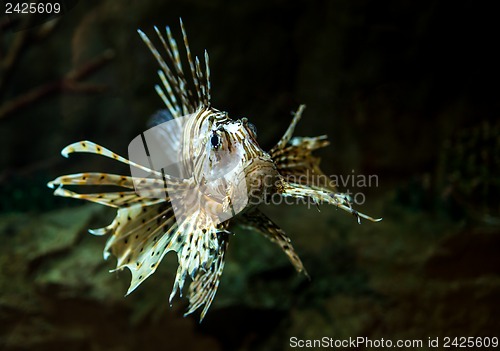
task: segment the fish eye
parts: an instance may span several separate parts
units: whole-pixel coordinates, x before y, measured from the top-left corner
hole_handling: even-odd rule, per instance
[[[212,135],[210,140],[212,147],[216,149],[217,148],[220,146],[221,142],[220,136],[216,133],[214,132]]]
[[[247,125],[249,130],[251,131],[255,138],[257,138],[257,130],[256,126],[252,123],[248,122],[248,124]]]

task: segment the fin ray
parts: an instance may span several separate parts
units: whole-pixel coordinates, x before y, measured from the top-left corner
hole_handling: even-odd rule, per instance
[[[270,152],[271,154],[276,150],[283,149],[290,140],[292,136],[296,126],[302,116],[302,114],[305,108],[305,105],[300,105],[297,111],[293,113],[292,112],[293,117],[291,122],[286,131],[282,137],[276,145],[272,148]]]
[[[271,241],[279,246],[288,257],[293,266],[299,273],[303,272],[307,277],[308,275],[302,262],[292,246],[291,240],[279,226],[277,225],[262,212],[257,209],[244,214],[238,218],[239,223],[245,227],[256,230]]]
[[[298,198],[311,198],[316,204],[323,203],[331,204],[355,216],[359,224],[360,222],[360,218],[363,218],[373,222],[378,222],[382,220],[382,218],[376,219],[359,212],[353,209],[349,200],[349,196],[341,193],[331,192],[320,189],[314,189],[305,185],[294,183],[283,182],[283,186],[280,190],[282,196],[288,196]]]
[[[218,250],[216,254],[216,257],[210,266],[206,271],[199,271],[190,286],[189,297],[189,305],[188,309],[184,315],[187,316],[204,305],[203,309],[200,316],[200,322],[203,320],[212,303],[218,288],[223,270],[225,261],[225,255],[228,245],[230,232],[225,231],[218,233],[219,241]]]

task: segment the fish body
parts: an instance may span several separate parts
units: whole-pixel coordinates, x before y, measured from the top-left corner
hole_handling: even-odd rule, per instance
[[[117,259],[117,270],[128,268],[133,275],[127,295],[154,272],[165,255],[172,250],[177,253],[179,263],[170,302],[179,290],[181,297],[186,278],[190,277],[188,314],[202,307],[200,320],[204,318],[215,296],[223,269],[225,256],[233,223],[252,228],[280,246],[298,272],[306,272],[288,237],[281,228],[258,209],[258,205],[276,194],[283,197],[308,198],[314,202],[332,204],[360,218],[377,221],[352,209],[349,198],[324,182],[316,181],[323,174],[319,166],[319,159],[312,155],[313,151],[329,144],[325,136],[303,138],[291,136],[303,113],[304,105],[299,107],[283,137],[268,153],[258,145],[256,128],[247,118],[231,119],[228,114],[211,107],[209,58],[205,51],[204,69],[197,57],[192,58],[185,30],[181,20],[181,26],[190,75],[189,81],[182,66],[177,43],[166,26],[166,37],[155,27],[169,64],[165,60],[147,36],[142,31],[138,32],[160,65],[158,75],[162,84],[154,87],[165,106],[150,131],[154,131],[158,144],[168,149],[163,159],[174,165],[169,171],[134,161],[129,146],[129,158],[122,157],[100,145],[86,140],[74,143],[61,150],[66,158],[70,153],[83,152],[98,154],[131,166],[132,176],[103,173],[81,173],[62,176],[48,183],[55,195],[83,199],[116,208],[117,214],[112,223],[104,228],[89,230],[94,235],[111,235],[104,250],[104,258],[114,255]],[[96,193],[77,193],[66,189],[64,185],[113,185],[121,187],[124,191]]]

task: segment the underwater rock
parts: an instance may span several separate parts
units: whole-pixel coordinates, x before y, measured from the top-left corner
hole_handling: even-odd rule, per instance
[[[217,342],[210,338],[196,333],[194,320],[182,318],[180,309],[169,309],[166,296],[144,295],[140,292],[128,298],[124,298],[127,277],[122,274],[109,274],[112,262],[104,261],[102,256],[103,238],[95,237],[87,233],[87,229],[105,221],[102,217],[106,215],[98,205],[87,205],[40,214],[16,213],[0,215],[0,316],[0,349],[5,350],[36,349],[41,350],[65,349],[70,350],[123,350],[142,347],[152,347],[164,342],[165,330],[169,332],[169,346],[175,349],[185,348],[196,350],[219,350]],[[151,314],[151,310],[159,312],[156,316]]]

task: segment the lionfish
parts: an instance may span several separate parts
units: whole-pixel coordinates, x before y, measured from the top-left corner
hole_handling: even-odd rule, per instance
[[[180,176],[174,176],[123,157],[91,141],[76,142],[64,148],[61,153],[65,158],[71,153],[93,153],[114,159],[144,172],[143,177],[91,172],[60,176],[47,184],[51,188],[55,188],[54,195],[86,200],[118,209],[112,224],[102,228],[88,231],[95,235],[111,234],[104,250],[105,260],[112,254],[117,258],[116,270],[130,269],[132,276],[127,296],[156,270],[160,262],[169,251],[176,251],[178,259],[178,266],[169,304],[178,292],[181,297],[186,278],[190,276],[188,315],[202,307],[200,321],[204,318],[215,296],[224,266],[232,224],[250,228],[262,234],[282,249],[298,272],[307,273],[289,238],[281,228],[259,210],[258,204],[274,195],[331,204],[354,215],[359,222],[361,218],[378,221],[353,209],[349,197],[328,184],[315,182],[316,177],[324,174],[319,167],[319,160],[312,152],[329,144],[325,135],[317,137],[291,137],[305,107],[300,105],[283,136],[268,153],[258,145],[256,127],[245,118],[232,120],[227,113],[211,107],[211,92],[209,58],[205,50],[203,70],[198,57],[192,57],[182,19],[180,23],[190,74],[189,81],[183,68],[177,43],[167,25],[166,30],[167,41],[158,28],[154,28],[168,58],[169,65],[145,33],[137,31],[154,56],[160,67],[158,74],[163,87],[156,85],[155,89],[165,105],[162,113],[166,122],[175,122],[189,115],[181,129],[164,128],[163,145],[181,154]],[[66,189],[65,185],[109,185],[121,187],[123,191],[95,193],[79,193]],[[251,197],[252,201],[239,201],[245,194]],[[233,209],[237,201],[240,208]]]

